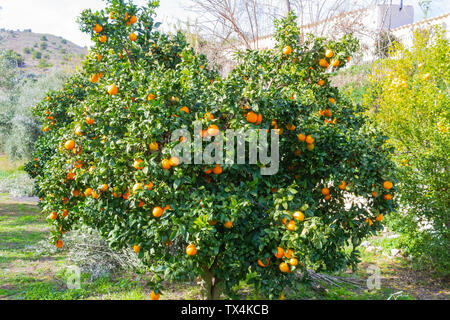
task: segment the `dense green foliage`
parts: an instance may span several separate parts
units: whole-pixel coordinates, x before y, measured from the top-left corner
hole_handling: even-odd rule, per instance
[[[178,280],[202,276],[206,297],[217,298],[222,291],[234,297],[233,288],[245,278],[267,297],[277,297],[294,278],[294,270],[337,270],[356,265],[359,253],[357,247],[364,237],[382,228],[381,218],[395,207],[387,195],[395,192],[395,186],[382,187],[386,180],[395,182],[389,157],[390,149],[384,146],[386,137],[372,127],[368,118],[330,83],[328,70],[344,67],[357,44],[349,35],[338,42],[310,37],[303,45],[298,43],[299,32],[293,15],[277,22],[276,46],[273,50],[253,51],[237,54],[238,66],[225,80],[188,46],[182,34],[166,35],[159,32],[153,16],[157,2],[151,2],[143,9],[122,0],[110,0],[106,9],[97,12],[83,11],[80,20],[82,30],[90,34],[95,43],[83,65],[83,70],[75,76],[59,91],[53,91],[32,111],[43,123],[44,136],[36,144],[35,160],[27,166],[34,171],[42,200],[40,205],[53,228],[53,240],[61,247],[64,232],[85,224],[95,228],[115,248],[132,247],[156,275],[152,288],[159,290],[159,279]],[[216,125],[221,133],[226,129],[275,129],[280,141],[280,170],[273,176],[261,176],[261,164],[220,164],[220,170],[208,171],[213,165],[172,164],[163,169],[164,159],[169,159],[173,148],[181,143],[191,147],[191,141],[170,141],[170,133],[177,129],[186,129],[194,137],[193,121],[200,121],[205,129]],[[248,120],[251,112],[260,115],[260,123]],[[210,137],[202,140],[203,149],[212,143]],[[274,258],[278,247],[284,248],[286,253]],[[333,58],[325,58],[326,49],[333,50]],[[155,207],[164,208],[161,215],[155,213]],[[187,250],[189,245],[197,247],[195,252]]]

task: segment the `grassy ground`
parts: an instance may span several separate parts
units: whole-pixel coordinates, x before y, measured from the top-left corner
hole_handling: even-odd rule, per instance
[[[15,200],[6,194],[0,194],[0,299],[149,299],[149,289],[145,285],[148,276],[125,273],[90,281],[89,274],[81,274],[81,289],[67,289],[67,275],[66,271],[69,264],[66,251],[50,255],[41,255],[29,247],[46,238],[49,232],[45,219],[40,213],[36,203],[24,200]],[[286,299],[386,299],[390,298],[409,299],[448,299],[450,293],[444,284],[426,274],[418,274],[411,270],[406,259],[399,257],[391,257],[385,253],[395,246],[395,238],[390,238],[389,234],[370,239],[370,245],[363,251],[361,267],[354,274],[349,271],[340,275],[338,279],[352,278],[360,286],[344,283],[337,287],[325,283],[310,285],[300,283],[286,291]],[[198,287],[193,283],[166,284],[161,299],[198,299],[200,295]],[[381,278],[380,289],[369,291],[366,288],[367,270],[368,265],[375,265],[380,268]],[[248,300],[258,298],[246,284],[242,283],[239,289]]]

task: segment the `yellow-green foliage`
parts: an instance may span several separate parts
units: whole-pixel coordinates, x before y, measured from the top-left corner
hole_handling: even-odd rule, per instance
[[[429,265],[448,265],[448,232],[450,196],[449,189],[449,152],[450,148],[449,133],[450,104],[448,87],[450,58],[448,41],[440,28],[436,27],[431,29],[416,31],[414,45],[410,50],[397,44],[390,53],[390,57],[378,62],[371,77],[372,88],[366,96],[365,101],[378,124],[390,138],[390,143],[396,148],[395,159],[401,172],[398,176],[401,180],[401,199],[407,212],[399,213],[396,222],[397,230],[403,233],[411,253],[420,257]],[[436,232],[421,231],[425,225]]]

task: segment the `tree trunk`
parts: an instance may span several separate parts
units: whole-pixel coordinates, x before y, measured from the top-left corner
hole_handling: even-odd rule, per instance
[[[222,292],[221,280],[214,276],[214,274],[209,270],[204,270],[204,274],[200,277],[202,278],[201,285],[202,289],[202,293],[206,300],[219,300]]]
[[[291,13],[291,9],[290,0],[286,0],[286,10],[288,15],[289,13],[290,11]]]

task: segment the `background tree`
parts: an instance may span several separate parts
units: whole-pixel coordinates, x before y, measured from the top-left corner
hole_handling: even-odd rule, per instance
[[[450,62],[448,53],[450,48],[444,32],[439,28],[433,28],[429,30],[422,29],[415,32],[414,44],[411,49],[405,48],[398,43],[391,49],[389,57],[377,62],[371,83],[372,87],[366,97],[366,103],[371,109],[378,124],[390,138],[389,142],[395,149],[394,159],[398,167],[400,180],[399,189],[401,208],[393,217],[392,222],[394,229],[402,235],[401,244],[420,267],[434,270],[448,276],[449,266],[449,211],[450,199],[448,190],[449,184],[449,157],[450,141],[449,137],[450,121],[448,88],[450,77],[448,66]]]

